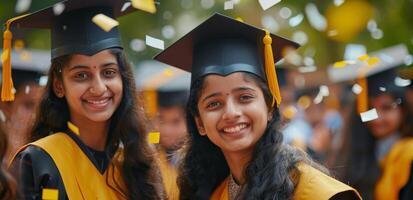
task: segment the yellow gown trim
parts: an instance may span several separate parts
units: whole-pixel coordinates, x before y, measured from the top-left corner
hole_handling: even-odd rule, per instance
[[[413,138],[406,138],[401,140],[394,144],[390,151],[382,161],[380,164],[382,170],[382,174],[379,180],[376,185],[375,190],[375,200],[395,200],[399,198],[398,196],[400,191],[407,183],[410,176],[411,169],[413,160]]]
[[[24,150],[28,146],[32,145],[40,148],[46,152],[52,159],[56,165],[62,179],[67,195],[69,199],[84,200],[96,199],[103,200],[112,200],[117,199],[122,200],[126,200],[127,196],[123,193],[127,190],[119,170],[121,156],[118,154],[113,158],[105,172],[101,174],[89,159],[78,146],[76,142],[65,133],[59,132],[33,142],[22,147],[16,154]]]
[[[163,150],[159,150],[159,164],[160,170],[162,177],[165,190],[169,200],[179,200],[179,190],[177,184],[177,178],[178,174],[176,168],[169,163]]]
[[[306,164],[298,164],[298,168],[300,172],[300,180],[296,188],[292,200],[310,200],[314,199],[323,200],[327,200],[339,193],[348,191],[352,192],[358,196],[358,199],[362,199],[356,190],[345,184],[333,178],[328,176],[320,171]],[[223,181],[213,193],[210,198],[210,200],[228,200],[228,185],[229,177]]]

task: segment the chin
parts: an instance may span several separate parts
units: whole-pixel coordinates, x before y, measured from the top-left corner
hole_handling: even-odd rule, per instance
[[[105,122],[107,121],[112,117],[113,113],[112,114],[106,113],[100,113],[102,114],[98,114],[90,115],[90,114],[86,116],[90,121],[97,122]]]

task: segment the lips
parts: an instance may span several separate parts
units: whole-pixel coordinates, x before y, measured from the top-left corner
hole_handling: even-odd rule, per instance
[[[228,133],[235,133],[240,131],[244,129],[248,126],[246,123],[240,123],[242,124],[238,124],[234,126],[226,127],[223,129],[223,132]]]
[[[109,104],[112,99],[112,97],[105,97],[107,98],[91,99],[86,99],[82,102],[86,103],[87,106],[94,110],[101,110],[106,109],[106,108]]]

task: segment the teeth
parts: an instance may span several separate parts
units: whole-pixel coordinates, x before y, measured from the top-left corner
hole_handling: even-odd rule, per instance
[[[88,103],[95,104],[102,104],[107,102],[108,100],[109,99],[105,99],[101,100],[87,100]]]
[[[233,133],[233,132],[237,132],[246,127],[248,125],[244,124],[240,124],[238,125],[233,127],[225,128],[224,127],[224,132]]]

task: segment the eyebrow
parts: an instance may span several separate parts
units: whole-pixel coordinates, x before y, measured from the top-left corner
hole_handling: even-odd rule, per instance
[[[240,87],[238,87],[232,90],[231,92],[247,91],[253,91],[255,92],[256,90],[252,88],[244,86]],[[203,102],[210,98],[221,95],[221,93],[219,92],[215,92],[217,93],[213,93],[205,97],[202,101]]]
[[[75,69],[90,68],[90,66],[86,65],[78,64],[80,65],[75,65],[70,67],[69,70],[70,71],[74,70]],[[110,61],[110,62],[105,63],[99,66],[101,68],[107,67],[113,65],[119,65],[115,62]]]

